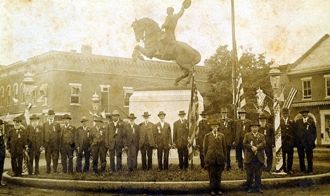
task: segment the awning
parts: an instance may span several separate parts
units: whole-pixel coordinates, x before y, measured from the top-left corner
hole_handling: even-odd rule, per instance
[[[23,116],[23,113],[13,114],[9,114],[9,113],[6,115],[0,116],[0,119],[4,121],[5,122],[12,122],[14,118],[15,118],[19,116]]]
[[[330,100],[328,101],[322,101],[306,102],[302,102],[294,103],[293,102],[292,107],[306,107],[319,106],[330,105]]]

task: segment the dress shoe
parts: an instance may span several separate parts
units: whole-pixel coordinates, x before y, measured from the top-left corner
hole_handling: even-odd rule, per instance
[[[213,190],[210,194],[210,195],[215,196],[216,194]]]
[[[218,191],[218,194],[216,195],[223,195],[223,192],[222,191]]]
[[[260,189],[256,189],[256,192],[258,193],[262,193],[264,192]]]
[[[253,191],[252,187],[251,189],[250,187],[247,192],[248,193],[252,193]]]

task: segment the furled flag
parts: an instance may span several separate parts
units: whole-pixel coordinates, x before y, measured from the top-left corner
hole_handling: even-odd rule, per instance
[[[191,97],[188,114],[188,118],[189,136],[189,149],[188,147],[189,154],[189,158],[190,160],[193,156],[193,142],[195,138],[195,135],[197,130],[197,126],[199,114],[198,93],[196,84],[194,78],[194,74],[192,77],[192,82]]]
[[[290,108],[290,107],[295,96],[297,92],[297,89],[293,88],[291,88],[289,93],[287,99],[285,99],[283,106],[283,108]]]
[[[237,78],[237,89],[235,98],[234,103],[235,104],[237,109],[241,109],[246,105],[246,101],[245,99],[243,86],[242,75],[240,71],[239,72]]]

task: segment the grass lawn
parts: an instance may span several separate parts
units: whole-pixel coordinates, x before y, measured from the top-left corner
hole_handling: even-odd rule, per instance
[[[180,171],[177,165],[170,165],[169,170],[167,171],[158,171],[155,164],[153,169],[148,171],[144,171],[139,169],[128,174],[125,166],[122,172],[116,172],[110,175],[109,171],[103,176],[98,176],[94,175],[91,170],[88,174],[75,173],[71,175],[60,173],[62,172],[56,173],[46,174],[46,167],[40,167],[40,175],[37,176],[33,175],[23,176],[25,177],[40,178],[63,179],[86,180],[113,181],[208,181],[208,175],[207,171],[200,169],[200,167],[196,165],[193,169],[189,169],[186,171]],[[233,168],[229,171],[224,171],[222,176],[222,180],[237,180],[246,179],[245,173],[237,169],[236,165],[233,165]],[[263,172],[262,178],[271,178],[293,176],[298,176],[307,175],[304,173],[298,172],[299,170],[298,165],[294,164],[294,174],[290,175],[274,175],[267,172]],[[314,165],[314,174],[318,174],[323,173],[330,172],[330,167],[320,166]],[[61,165],[59,164],[58,171],[61,171]],[[10,170],[9,172],[10,176],[12,173]],[[141,168],[140,164],[138,168]]]

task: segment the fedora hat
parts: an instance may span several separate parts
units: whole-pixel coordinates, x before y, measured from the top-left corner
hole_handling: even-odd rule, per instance
[[[299,113],[301,114],[305,113],[309,113],[309,110],[305,109],[303,111],[302,109]]]
[[[260,125],[258,121],[253,121],[251,122],[249,127],[256,126],[260,127]]]
[[[207,121],[209,125],[219,125],[219,121],[215,119],[210,119]]]
[[[120,116],[120,114],[118,110],[114,110],[112,113],[112,116]]]
[[[204,116],[208,115],[209,114],[205,111],[201,111],[203,112],[199,115]]]
[[[30,120],[39,120],[40,119],[36,114],[32,114],[34,115],[30,116]]]
[[[128,117],[128,119],[136,119],[137,117],[133,114],[135,113],[130,113]]]
[[[85,117],[87,116],[83,116],[80,121],[81,123],[86,122],[89,120]]]
[[[248,113],[244,110],[246,109],[240,108],[242,109],[238,109],[237,113]]]
[[[55,114],[54,110],[48,110],[48,115],[55,115]]]
[[[160,115],[167,116],[165,115],[167,114],[162,111],[161,110],[158,114],[158,116],[162,116]]]
[[[101,117],[95,116],[93,119],[94,122],[101,122],[102,124],[103,120]]]
[[[68,114],[64,114],[62,118],[63,119],[67,119],[71,120],[72,119],[70,115]]]
[[[267,115],[265,113],[261,113],[258,118],[261,119],[268,119]]]
[[[179,111],[178,115],[186,115],[185,111]]]
[[[20,116],[16,117],[12,120],[15,122],[21,122],[23,120],[19,117]]]
[[[146,117],[152,116],[148,113],[148,112],[143,112],[145,113],[141,116]]]

